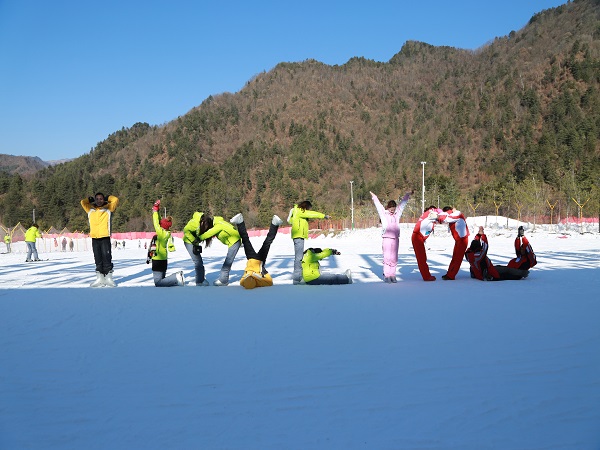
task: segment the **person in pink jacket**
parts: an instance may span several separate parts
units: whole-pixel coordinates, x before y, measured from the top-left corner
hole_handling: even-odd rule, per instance
[[[370,192],[373,201],[379,215],[382,226],[383,275],[385,283],[396,283],[396,274],[398,259],[399,238],[400,232],[399,221],[402,215],[404,209],[410,197],[411,193],[406,193],[402,198],[398,206],[394,200],[389,200],[385,208],[374,193]]]
[[[419,270],[424,281],[435,281],[436,277],[431,275],[427,261],[427,256],[425,248],[425,241],[433,231],[435,224],[438,223],[438,210],[435,206],[431,206],[426,208],[416,224],[412,234],[411,239]]]
[[[466,250],[469,244],[468,240],[469,236],[469,232],[465,217],[460,211],[456,210],[450,206],[445,206],[437,219],[442,223],[448,224],[449,229],[455,242],[452,258],[446,274],[442,276],[442,279],[447,280],[454,280],[460,268]]]

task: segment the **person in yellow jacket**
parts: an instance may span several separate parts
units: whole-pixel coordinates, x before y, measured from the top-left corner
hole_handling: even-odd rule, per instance
[[[202,242],[215,236],[222,243],[228,247],[228,250],[220,272],[219,278],[212,283],[216,286],[227,286],[229,283],[229,276],[232,265],[241,245],[241,238],[237,229],[230,223],[219,216],[215,216],[212,220],[208,218],[203,218],[207,223],[211,223],[210,228],[199,237]]]
[[[231,223],[236,224],[244,249],[247,259],[247,263],[244,274],[240,281],[240,285],[247,289],[252,289],[258,287],[272,286],[273,282],[272,278],[265,268],[266,259],[271,245],[276,236],[279,226],[284,222],[276,215],[273,216],[268,233],[259,251],[255,251],[250,241],[244,222],[243,216],[240,212],[230,220]]]
[[[8,229],[4,237],[4,241],[6,246],[7,253],[11,253],[11,242],[12,240]]]
[[[299,284],[302,280],[302,260],[304,249],[304,242],[308,237],[308,219],[327,219],[330,217],[320,212],[310,210],[312,206],[311,202],[307,200],[297,204],[290,210],[287,223],[291,224],[291,238],[293,239],[295,256],[294,263],[294,268],[292,278],[294,284]]]
[[[81,200],[81,205],[87,214],[90,226],[90,236],[92,239],[92,246],[96,268],[96,277],[95,281],[91,283],[90,287],[99,287],[103,286],[114,287],[116,284],[113,279],[113,268],[110,237],[111,237],[111,227],[112,215],[118,206],[119,200],[116,196],[110,195],[106,198],[103,193],[99,192],[94,195],[96,196]]]
[[[344,274],[326,273],[322,273],[320,270],[320,265],[319,261],[332,255],[340,255],[341,253],[335,249],[325,248],[327,249],[314,248],[310,248],[305,251],[302,261],[303,277],[307,285],[329,285],[352,284],[352,278],[350,268]]]
[[[193,216],[188,222],[184,228],[183,242],[185,247],[189,254],[194,264],[195,272],[195,280],[196,286],[208,286],[208,282],[205,278],[205,270],[201,253],[202,251],[200,235],[211,227],[212,227],[212,222],[208,216],[201,212],[194,212]],[[211,239],[207,239],[205,243],[206,247],[210,246]]]
[[[183,271],[179,271],[167,277],[166,274],[168,262],[168,252],[176,251],[172,240],[170,228],[172,227],[172,220],[171,216],[160,219],[159,211],[160,205],[160,199],[153,204],[153,223],[156,234],[156,249],[152,257],[152,270],[155,287],[161,287],[184,286],[185,282]]]
[[[26,232],[25,236],[25,240],[27,247],[27,251],[26,262],[36,261],[40,261],[36,247],[36,239],[43,237],[39,231],[37,223],[33,223],[30,228]],[[33,259],[31,258],[33,254]]]

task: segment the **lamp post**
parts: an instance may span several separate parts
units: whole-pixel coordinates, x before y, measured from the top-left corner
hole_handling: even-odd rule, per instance
[[[351,195],[351,229],[354,230],[354,214],[353,195],[353,181],[350,181]]]
[[[35,209],[34,207],[32,215],[33,217],[33,223],[35,223]]]
[[[426,162],[423,161],[421,162],[422,166],[422,211],[426,210],[425,209],[425,190],[424,173],[424,169]]]

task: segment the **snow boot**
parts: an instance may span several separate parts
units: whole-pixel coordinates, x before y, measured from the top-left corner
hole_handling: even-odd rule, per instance
[[[350,269],[346,270],[345,274],[346,274],[349,280],[349,284],[352,284],[353,283],[352,274]]]
[[[226,286],[230,283],[226,282],[222,282],[218,279],[213,282],[214,287],[215,286]]]
[[[181,286],[185,286],[185,279],[183,271],[179,271],[176,275],[178,285]]]
[[[230,223],[235,224],[239,224],[243,222],[244,221],[242,213],[239,213],[230,219]]]
[[[196,283],[196,286],[209,286],[209,283],[206,279],[204,280],[200,283]]]
[[[283,224],[283,220],[279,217],[276,215],[274,215],[272,219],[272,224],[276,226],[279,226]]]
[[[111,272],[107,273],[104,278],[105,282],[105,286],[110,287],[115,287],[117,286],[113,279],[113,273]]]
[[[90,287],[101,287],[105,285],[105,277],[102,273],[98,272],[96,272],[96,277],[95,281],[90,284]]]

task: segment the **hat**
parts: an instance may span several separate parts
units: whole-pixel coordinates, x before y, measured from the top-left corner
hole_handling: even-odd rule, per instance
[[[160,220],[160,226],[164,229],[168,231],[171,228],[172,224],[172,220],[171,216],[167,216],[167,217]]]

